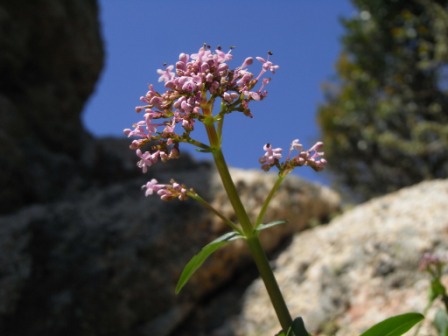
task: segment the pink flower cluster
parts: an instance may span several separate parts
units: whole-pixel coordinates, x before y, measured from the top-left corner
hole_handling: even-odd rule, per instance
[[[137,112],[144,112],[143,119],[133,125],[133,129],[125,129],[124,133],[129,137],[135,137],[130,147],[135,150],[140,160],[137,165],[145,172],[152,165],[158,161],[165,161],[179,157],[179,142],[191,142],[190,133],[194,129],[196,121],[201,121],[211,116],[211,109],[216,99],[221,99],[221,110],[218,114],[225,114],[235,111],[243,112],[246,116],[252,116],[248,106],[250,101],[262,100],[267,94],[265,87],[270,78],[262,78],[265,73],[270,72],[274,73],[279,68],[269,60],[270,52],[267,58],[255,57],[261,64],[261,69],[257,77],[246,68],[253,63],[253,57],[248,57],[237,69],[231,70],[227,62],[232,59],[231,49],[227,54],[219,48],[213,53],[209,47],[203,46],[198,52],[190,55],[181,52],[177,63],[158,70],[159,82],[163,82],[166,90],[163,94],[158,92],[149,84],[149,91],[139,99],[146,105],[136,107]],[[142,147],[149,144],[149,150],[142,152]],[[261,85],[255,90],[254,88],[261,79]]]
[[[308,150],[304,150],[302,145],[297,138],[291,144],[289,153],[286,159],[283,163],[279,163],[282,156],[282,148],[272,148],[271,144],[264,145],[263,149],[265,153],[259,160],[262,170],[268,171],[275,165],[281,173],[288,173],[296,167],[307,165],[314,169],[316,171],[321,171],[326,166],[327,162],[323,157],[324,153],[321,150],[323,146],[323,142],[318,142]],[[294,151],[297,152],[295,156],[291,156]]]
[[[146,189],[145,196],[149,196],[155,193],[160,196],[161,199],[167,201],[177,198],[180,200],[186,200],[188,195],[188,191],[185,186],[178,183],[173,180],[171,180],[170,184],[159,184],[156,179],[152,179],[142,186],[142,189]]]
[[[433,274],[436,274],[441,272],[442,271],[442,267],[448,262],[448,258],[446,256],[442,257],[429,253],[425,253],[421,259],[420,261],[419,268],[420,271],[427,271]]]

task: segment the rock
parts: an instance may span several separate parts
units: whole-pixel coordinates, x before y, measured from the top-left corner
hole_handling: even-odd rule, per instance
[[[174,289],[182,268],[199,249],[226,230],[221,221],[191,200],[186,202],[163,202],[156,197],[146,198],[140,188],[148,177],[141,176],[118,183],[94,187],[58,202],[25,208],[17,213],[0,217],[0,247],[2,254],[0,261],[0,335],[97,335],[134,335],[170,335],[189,315],[200,301],[215,294],[217,290],[231,281],[237,271],[251,264],[242,241],[237,241],[219,251],[207,261],[179,296],[175,296]],[[290,177],[278,193],[266,220],[286,218],[289,222],[263,235],[263,240],[268,250],[275,250],[291,233],[302,230],[312,223],[323,220],[339,209],[339,197],[328,189]],[[160,181],[168,181],[171,177],[194,188],[226,215],[232,215],[216,172],[209,163],[198,163],[185,157],[165,165],[156,165],[150,174]],[[276,176],[260,172],[233,169],[232,173],[252,217],[256,214],[259,202],[265,195]]]
[[[2,172],[0,176],[0,213],[10,213],[24,205],[55,200],[63,194],[72,192],[88,185],[84,180],[85,171],[92,168],[88,158],[92,151],[92,138],[83,127],[81,120],[81,113],[87,99],[93,91],[103,64],[103,50],[99,28],[97,3],[93,0],[68,1],[48,0],[37,0],[33,1],[3,1],[0,5],[0,83],[0,164]]]
[[[428,274],[417,271],[422,254],[428,251],[444,255],[448,249],[448,180],[436,180],[423,183],[368,202],[348,211],[328,224],[296,235],[291,244],[275,261],[276,276],[293,316],[302,316],[309,331],[316,335],[331,335],[350,336],[358,335],[372,325],[388,317],[411,311],[422,312],[427,304],[428,289],[430,284]],[[280,329],[261,280],[257,280],[247,289],[242,303],[240,316],[234,318],[210,335],[273,335]],[[429,311],[420,335],[436,335],[435,331],[429,327],[436,308]],[[444,284],[448,286],[448,276]]]

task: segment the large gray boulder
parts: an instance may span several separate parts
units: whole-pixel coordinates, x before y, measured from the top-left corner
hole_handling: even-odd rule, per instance
[[[328,224],[296,235],[288,248],[275,260],[276,274],[288,304],[294,316],[302,315],[309,330],[315,335],[357,336],[368,327],[390,316],[408,312],[423,312],[427,303],[430,279],[426,273],[419,272],[419,263],[425,251],[447,257],[448,248],[448,180],[435,180],[416,185],[368,202],[348,211]],[[214,334],[221,335],[273,335],[279,327],[261,281],[257,280],[246,290],[241,307],[241,313]],[[437,302],[429,312],[419,335],[437,335],[431,325],[436,309],[440,309],[443,303]],[[448,275],[442,280],[448,288]]]
[[[93,91],[103,64],[103,52],[98,19],[98,7],[95,0],[62,1],[54,0],[35,0],[31,1],[0,1],[0,121],[0,186],[0,213],[11,212],[27,204],[55,200],[65,193],[70,193],[85,187],[85,175],[92,167],[92,158],[94,151],[90,136],[82,126],[81,115],[85,102]]]

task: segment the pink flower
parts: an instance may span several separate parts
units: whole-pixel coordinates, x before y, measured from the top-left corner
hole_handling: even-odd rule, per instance
[[[249,66],[253,63],[253,57],[247,57],[239,68],[239,69],[243,69]]]
[[[250,98],[256,101],[259,101],[261,98],[259,94],[259,93],[251,91],[243,91],[242,93],[244,94],[246,98]]]
[[[159,184],[157,180],[153,178],[144,185],[143,184],[142,189],[146,189],[145,194],[147,197],[156,193],[162,200],[167,201],[177,198],[182,201],[188,198],[188,191],[184,185],[178,183],[173,180],[170,181],[170,184]]]
[[[185,186],[178,183],[172,180],[171,180],[170,184],[158,184],[156,179],[153,179],[145,185],[141,187],[146,189],[145,195],[147,196],[152,195],[155,191],[159,197],[160,196],[161,200],[168,201],[177,198],[182,201],[186,200],[188,195],[187,196],[188,191]]]
[[[269,53],[268,58],[266,61],[264,58],[260,57],[256,57],[256,59],[262,63],[263,63],[262,67],[264,71],[269,71],[273,73],[275,73],[275,72],[279,67],[278,65],[274,65],[270,60],[269,62],[269,57],[271,54],[270,55]]]
[[[159,92],[154,89],[153,85],[149,85],[149,90],[139,100],[144,104],[135,108],[136,112],[144,112],[143,120],[137,122],[130,128],[125,129],[124,133],[129,137],[135,137],[129,147],[134,150],[139,159],[137,165],[145,172],[154,164],[160,161],[164,162],[179,157],[179,146],[181,142],[196,144],[203,149],[207,146],[191,139],[190,135],[194,130],[196,122],[204,122],[205,110],[209,116],[212,106],[221,106],[221,110],[213,116],[220,121],[220,113],[242,112],[245,116],[253,117],[249,105],[254,101],[259,101],[265,98],[267,94],[265,88],[270,79],[261,77],[264,73],[269,71],[274,72],[279,67],[270,62],[270,52],[267,58],[256,58],[262,63],[260,75],[256,78],[249,68],[254,62],[254,57],[247,57],[238,68],[232,69],[228,63],[234,57],[231,53],[232,48],[227,52],[222,51],[220,47],[213,51],[209,46],[204,45],[197,52],[190,55],[185,53],[180,54],[176,63],[157,70],[158,80],[164,83],[164,92]],[[281,150],[270,148],[263,159],[266,167],[278,162],[281,157]],[[164,198],[170,198],[171,187],[168,191],[159,191],[164,194]],[[261,86],[257,91],[255,87],[262,78]],[[147,144],[152,144],[148,150],[143,150]],[[178,189],[175,193],[183,194]]]
[[[167,82],[173,78],[175,74],[172,72],[173,66],[174,65],[170,65],[165,68],[165,70],[158,69],[157,72],[160,76],[158,81],[161,82]]]
[[[261,87],[259,88],[258,92],[261,92],[264,88],[271,80],[270,78],[263,78]],[[268,93],[265,91],[266,92],[265,95]]]
[[[290,147],[290,151],[297,150],[299,152],[301,152],[303,148],[303,146],[299,141],[299,139],[294,139],[296,140],[293,140]]]
[[[246,87],[249,86],[251,81],[253,77],[253,74],[245,70],[241,70],[240,72],[239,70],[238,76],[239,80],[235,83],[241,88],[241,90]]]
[[[269,170],[269,168],[273,166],[282,156],[281,151],[282,153],[282,148],[277,148],[273,149],[271,145],[268,143],[263,146],[263,150],[265,150],[265,154],[259,159],[259,161],[262,165],[262,169],[265,170]]]
[[[170,152],[168,156],[168,159],[175,159],[179,158],[180,152],[179,154],[179,150],[175,147],[173,147]]]
[[[323,158],[324,152],[319,150],[321,150],[323,146],[322,142],[318,142],[314,145],[307,152],[311,155],[308,160],[307,164],[317,171],[321,170],[327,165],[327,161]]]
[[[125,129],[123,130],[124,134],[128,136],[129,137],[140,137],[145,138],[147,137],[144,126],[145,125],[145,121],[139,121],[133,125],[134,129],[133,130],[129,129]]]
[[[217,56],[217,61],[221,63],[231,60],[232,60],[233,57],[230,50],[226,53],[225,53],[220,49],[219,48],[215,50],[215,52]]]
[[[139,139],[137,140],[133,140],[130,146],[128,147],[132,150],[136,150],[146,144],[149,141],[146,139]]]
[[[316,142],[311,148],[306,151],[303,151],[303,147],[297,139],[292,142],[291,147],[291,151],[295,150],[299,153],[291,159],[291,163],[293,167],[307,165],[317,171],[324,169],[328,162],[323,158],[324,152],[320,151],[323,146],[323,142]]]
[[[323,170],[327,163],[327,161],[323,158],[324,152],[320,151],[323,146],[323,142],[318,142],[308,150],[304,151],[302,145],[297,138],[292,141],[288,155],[283,163],[279,163],[279,159],[281,158],[281,148],[272,149],[271,144],[266,144],[263,149],[267,152],[258,160],[262,164],[261,168],[266,171],[267,171],[275,165],[282,174],[287,174],[296,167],[307,165],[317,171]],[[292,151],[297,151],[297,154],[291,158]]]
[[[158,161],[159,157],[163,157],[166,153],[162,151],[158,150],[156,152],[152,153],[148,151],[142,152],[140,148],[136,149],[136,154],[140,159],[137,164],[138,167],[141,168],[143,173],[146,173],[149,167],[150,167]]]
[[[151,195],[155,192],[157,192],[166,188],[166,185],[162,184],[158,184],[158,181],[154,178],[148,182],[144,185],[143,184],[142,189],[146,189],[145,194],[146,198],[147,197]]]
[[[166,124],[166,125],[163,131],[162,132],[163,136],[168,137],[172,134],[174,133],[176,123],[176,119],[174,117],[171,122]]]

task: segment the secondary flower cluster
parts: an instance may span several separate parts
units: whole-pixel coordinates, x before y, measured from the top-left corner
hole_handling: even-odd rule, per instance
[[[159,184],[156,179],[152,179],[142,186],[142,189],[146,189],[145,196],[149,196],[155,193],[160,196],[161,199],[167,201],[177,198],[182,201],[187,199],[188,192],[194,192],[191,190],[187,190],[185,186],[178,183],[173,180],[170,181],[170,184]]]
[[[263,148],[265,153],[259,160],[262,169],[268,171],[275,165],[281,173],[287,174],[296,167],[307,165],[314,169],[316,171],[321,171],[326,166],[327,162],[323,157],[324,153],[321,150],[323,146],[323,142],[317,142],[309,150],[304,150],[298,139],[294,139],[291,144],[289,153],[286,159],[283,163],[279,163],[282,156],[282,148],[272,148],[271,144],[265,144]],[[295,156],[291,156],[294,151],[298,152]]]
[[[446,256],[444,257],[437,256],[433,254],[429,253],[425,253],[420,261],[419,268],[420,271],[426,271],[430,273],[435,276],[441,276],[443,266],[448,262],[448,258]]]
[[[190,55],[181,52],[177,63],[158,70],[159,82],[164,82],[166,91],[162,93],[157,92],[152,85],[149,85],[149,91],[139,99],[145,104],[136,108],[137,112],[144,112],[143,119],[133,125],[133,129],[125,129],[124,133],[129,137],[137,137],[132,142],[130,148],[134,150],[140,159],[138,165],[145,173],[148,168],[159,160],[163,162],[179,156],[179,143],[186,142],[200,146],[202,144],[192,139],[189,135],[194,128],[196,121],[203,121],[207,118],[219,118],[212,115],[212,109],[216,99],[221,99],[221,108],[219,115],[225,114],[235,111],[241,112],[248,116],[252,116],[249,107],[249,102],[261,100],[268,94],[264,87],[269,83],[270,78],[262,78],[265,73],[270,72],[274,73],[278,67],[269,60],[270,52],[267,58],[255,57],[261,64],[261,69],[257,77],[246,68],[253,63],[253,57],[248,57],[237,69],[231,70],[226,62],[232,59],[231,49],[227,54],[219,48],[213,53],[208,46],[203,46],[198,52]],[[258,88],[254,88],[261,79],[261,84]],[[148,144],[148,150],[142,150]],[[208,147],[203,144],[202,149]]]

